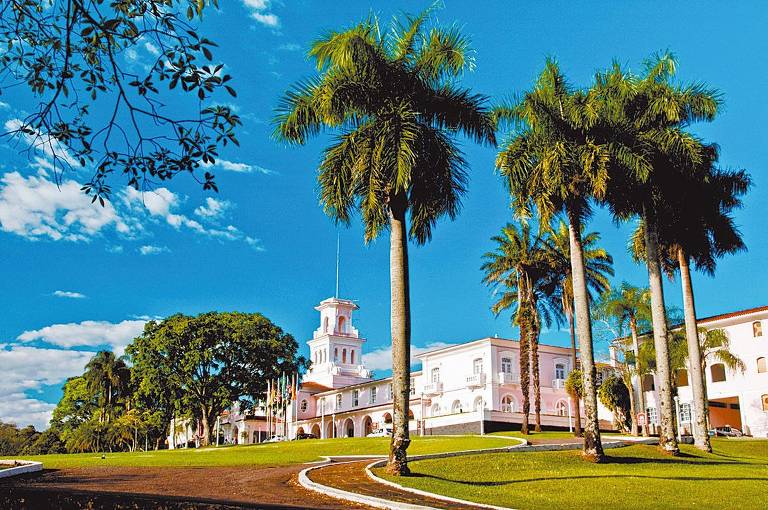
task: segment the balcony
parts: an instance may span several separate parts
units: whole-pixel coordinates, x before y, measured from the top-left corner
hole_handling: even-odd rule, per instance
[[[519,374],[511,372],[501,372],[498,374],[499,384],[503,385],[508,384],[519,384],[520,381]]]
[[[443,383],[438,381],[439,382],[432,382],[424,386],[423,393],[424,395],[429,396],[441,394],[443,391]]]
[[[552,382],[552,388],[555,389],[564,389],[565,387],[565,379],[553,379]]]
[[[466,380],[466,384],[468,388],[475,388],[484,386],[486,383],[486,373],[478,373],[467,376]]]

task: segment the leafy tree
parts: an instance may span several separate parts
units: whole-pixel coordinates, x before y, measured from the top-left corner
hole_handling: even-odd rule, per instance
[[[115,356],[112,351],[100,351],[88,362],[83,376],[91,393],[96,396],[100,412],[99,417],[99,423],[109,423],[114,413],[115,406],[127,404],[128,395],[128,386],[130,379],[130,371],[123,358]]]
[[[410,308],[408,239],[422,245],[429,241],[437,221],[446,216],[452,219],[459,213],[460,199],[466,188],[468,165],[456,143],[456,135],[463,134],[478,142],[494,143],[494,128],[485,110],[485,98],[458,87],[456,81],[473,64],[468,42],[456,28],[446,29],[430,23],[432,18],[429,10],[416,17],[395,18],[391,30],[381,30],[379,20],[371,17],[345,30],[331,32],[315,42],[308,54],[317,64],[318,76],[300,83],[287,92],[279,105],[276,120],[276,138],[303,145],[308,138],[324,130],[338,134],[336,139],[325,151],[319,170],[320,201],[326,213],[337,221],[348,225],[354,212],[360,212],[365,228],[365,239],[370,242],[388,229],[390,238],[391,318],[393,362],[393,430],[388,471],[400,475],[408,473],[406,450],[410,442],[408,424],[410,353]]]
[[[569,325],[571,344],[571,362],[574,370],[577,366],[577,355],[572,276],[570,258],[570,239],[568,226],[565,221],[561,220],[547,232],[544,241],[550,248],[550,263],[554,266],[549,274],[555,278],[552,282],[555,287],[553,291],[560,299],[560,305]],[[586,234],[582,233],[582,241],[587,288],[590,293],[590,301],[594,300],[592,293],[602,294],[610,285],[608,278],[614,274],[612,257],[606,250],[597,246],[600,239],[600,234],[596,232],[590,232]],[[577,437],[581,437],[580,399],[574,399],[575,415],[575,423],[574,432]]]
[[[605,140],[602,100],[593,92],[577,90],[570,86],[555,61],[548,60],[534,87],[516,104],[495,108],[495,116],[499,121],[511,124],[513,128],[509,141],[497,154],[496,165],[510,191],[515,209],[522,217],[530,217],[535,209],[541,225],[548,225],[555,215],[563,212],[568,221],[570,262],[575,314],[583,372],[585,418],[583,455],[598,462],[603,459],[597,412],[596,379],[589,300],[582,235],[584,224],[591,215],[591,202],[604,200],[608,183],[610,158],[616,148]]]
[[[214,43],[198,34],[191,21],[210,5],[217,6],[219,0],[123,0],[110,2],[77,0],[5,0],[0,6],[0,46],[5,50],[0,56],[0,93],[23,86],[29,96],[26,117],[14,122],[6,134],[23,139],[33,148],[50,153],[57,178],[68,168],[85,167],[93,175],[82,189],[102,202],[110,193],[109,175],[122,174],[129,185],[142,190],[156,180],[167,180],[180,173],[196,174],[201,163],[213,163],[221,146],[237,142],[234,131],[241,121],[230,108],[211,102],[219,88],[234,96],[229,76],[222,73],[223,64],[212,64]],[[123,56],[144,48],[152,48],[152,60],[145,71],[137,71],[126,64]],[[213,176],[209,171],[198,177],[205,189],[217,190]],[[171,102],[179,113],[169,113],[165,106]],[[174,89],[185,94],[172,94]]]
[[[602,404],[612,411],[615,425],[622,431],[628,431],[628,421],[630,410],[630,392],[622,377],[611,374],[603,380],[598,391],[598,395]]]
[[[583,398],[583,375],[580,369],[575,369],[571,371],[566,379],[565,386],[566,391],[574,400]]]
[[[40,435],[32,425],[19,429],[15,424],[0,422],[0,455],[10,456],[19,454],[37,441]]]
[[[200,421],[203,431],[201,444],[208,445],[211,435],[211,423],[222,410],[243,395],[258,395],[266,391],[266,381],[281,375],[298,372],[306,367],[306,359],[297,356],[298,345],[294,338],[259,314],[209,312],[193,317],[177,314],[159,322],[149,321],[143,332],[126,350],[130,357],[136,372],[135,380],[145,399],[154,395],[167,407],[170,395],[176,402],[173,412],[178,415],[192,415]]]
[[[39,435],[32,443],[25,446],[21,453],[24,455],[31,455],[54,454],[66,453],[66,449],[64,443],[62,442],[58,431],[52,428],[50,428],[39,434]]]
[[[98,412],[99,408],[96,394],[90,389],[87,380],[82,376],[69,378],[63,388],[63,395],[53,412],[50,424],[50,430],[56,431],[63,442],[68,446],[70,438],[80,426],[88,422],[94,414]]]

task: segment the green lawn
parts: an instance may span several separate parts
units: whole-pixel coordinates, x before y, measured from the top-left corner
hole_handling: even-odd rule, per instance
[[[129,453],[107,453],[105,459],[101,459],[101,454],[74,454],[31,456],[24,456],[25,460],[37,460],[43,462],[44,468],[57,468],[103,466],[224,466],[247,465],[283,465],[317,461],[324,455],[340,455],[387,454],[389,443],[389,438],[340,438],[324,440],[307,440],[247,446],[153,451]],[[518,443],[509,439],[477,436],[428,436],[414,438],[408,452],[413,455],[463,450],[511,446]]]
[[[688,508],[747,509],[768,507],[768,441],[731,441],[722,439],[713,441],[714,454],[705,454],[683,444],[681,456],[674,458],[666,455],[653,446],[640,445],[608,450],[608,462],[599,465],[585,462],[577,451],[551,452],[528,452],[474,455],[445,459],[417,461],[409,464],[415,476],[397,479],[385,476],[381,469],[377,474],[415,488],[478,502],[523,509],[530,508],[609,509]]]

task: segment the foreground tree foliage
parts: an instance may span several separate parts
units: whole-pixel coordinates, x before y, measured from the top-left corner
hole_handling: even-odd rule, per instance
[[[434,226],[441,217],[455,218],[459,211],[461,197],[466,188],[468,165],[456,143],[456,135],[463,134],[478,142],[495,143],[494,129],[486,113],[486,99],[456,85],[457,79],[473,64],[468,42],[456,28],[446,29],[433,24],[431,12],[427,11],[418,16],[395,19],[390,30],[382,29],[377,18],[371,17],[345,30],[331,32],[317,41],[308,52],[317,65],[318,76],[299,83],[286,93],[279,106],[276,121],[276,138],[300,145],[323,130],[338,135],[325,151],[319,171],[320,200],[325,212],[337,221],[348,224],[354,212],[361,212],[367,242],[388,230],[390,237],[391,322],[392,331],[394,432],[391,445],[388,470],[395,474],[408,474],[406,450],[410,442],[408,424],[410,369],[410,301],[408,255],[408,239],[422,245],[430,240]]]
[[[4,0],[0,5],[0,93],[14,88],[25,87],[29,96],[21,110],[27,112],[25,117],[8,122],[6,135],[20,138],[26,145],[49,154],[57,179],[67,169],[84,167],[93,175],[82,189],[101,202],[112,192],[107,178],[112,174],[122,174],[129,185],[141,189],[181,173],[195,174],[201,163],[213,163],[220,147],[236,142],[235,131],[241,120],[229,108],[211,101],[220,88],[235,96],[229,76],[221,72],[224,65],[212,63],[215,43],[199,35],[191,21],[210,6],[217,7],[218,0]],[[125,63],[124,54],[149,47],[152,60],[145,71],[137,71]],[[205,189],[217,190],[213,174],[205,172],[197,178]],[[173,112],[165,107],[173,102]]]
[[[201,444],[208,445],[212,434],[211,426],[217,415],[234,401],[244,397],[256,398],[266,390],[266,382],[285,374],[292,374],[306,368],[306,361],[297,355],[298,345],[295,339],[260,314],[210,312],[194,317],[175,315],[160,322],[150,321],[142,334],[126,349],[133,363],[134,381],[143,397],[173,406],[164,413],[166,419],[170,413],[190,417],[201,424],[202,432]]]

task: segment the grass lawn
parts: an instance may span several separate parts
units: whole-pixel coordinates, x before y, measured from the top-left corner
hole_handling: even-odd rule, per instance
[[[35,460],[43,462],[44,468],[58,468],[104,466],[226,466],[249,465],[285,465],[315,461],[324,455],[375,455],[388,453],[389,438],[340,438],[323,440],[307,440],[245,446],[192,449],[168,450],[127,453],[106,453],[106,458],[101,460],[101,454],[92,453],[31,456],[25,456],[24,460]],[[511,446],[518,442],[502,438],[475,436],[426,436],[414,438],[408,450],[411,455]]]
[[[656,447],[643,445],[607,450],[608,462],[599,465],[585,462],[577,451],[551,452],[528,452],[474,455],[446,459],[417,461],[410,464],[414,477],[394,478],[383,475],[383,469],[376,474],[405,485],[441,494],[478,502],[524,509],[529,508],[608,508],[613,509],[636,508],[735,508],[741,509],[768,508],[768,441],[734,441],[714,439],[714,454],[705,454],[687,445],[682,445],[682,454],[675,458],[660,452]]]

